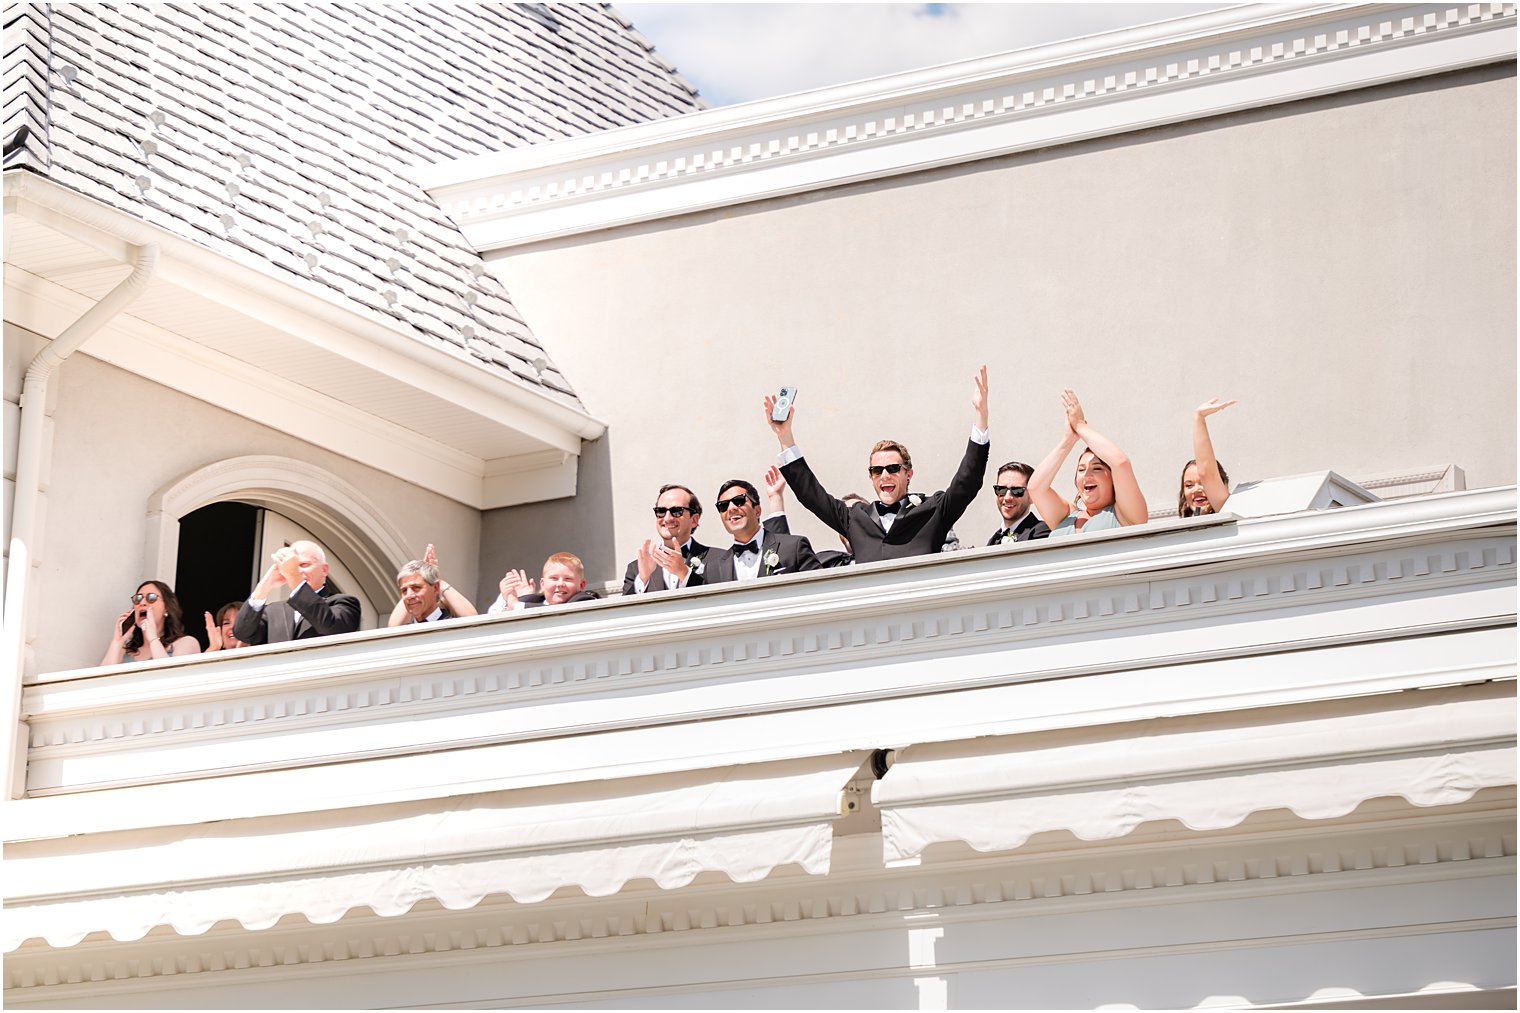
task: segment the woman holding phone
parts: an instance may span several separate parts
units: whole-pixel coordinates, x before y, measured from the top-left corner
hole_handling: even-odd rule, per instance
[[[191,655],[200,652],[199,642],[185,631],[180,605],[171,588],[163,582],[151,580],[142,583],[131,597],[132,607],[116,617],[111,642],[100,665],[109,665]]]

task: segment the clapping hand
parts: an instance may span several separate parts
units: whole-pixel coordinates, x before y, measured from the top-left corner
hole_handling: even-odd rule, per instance
[[[649,584],[650,580],[659,565],[653,554],[654,541],[646,539],[641,545],[638,551],[638,575],[646,588]]]
[[[1201,418],[1205,418],[1239,402],[1234,399],[1222,403],[1218,398],[1212,398],[1198,406],[1195,410],[1195,414]]]
[[[690,571],[690,567],[679,548],[670,546],[660,543],[646,542],[651,548],[651,554],[655,562],[662,568],[680,581],[684,581]]]
[[[499,585],[500,592],[504,601],[509,609],[515,608],[520,597],[535,592],[535,585],[533,579],[528,577],[525,572],[519,569],[514,569],[506,572]]]
[[[287,546],[275,551],[272,555],[274,566],[283,582],[293,589],[299,586],[302,580],[299,559],[295,551]]]
[[[207,652],[219,651],[224,647],[219,626],[216,622],[211,612],[207,611],[204,615],[208,643]]]
[[[1068,428],[1075,432],[1087,422],[1080,402],[1072,389],[1067,388],[1062,391],[1061,398]]]

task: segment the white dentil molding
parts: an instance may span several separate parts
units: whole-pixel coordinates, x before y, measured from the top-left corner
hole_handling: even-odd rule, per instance
[[[7,807],[7,839],[134,827],[173,814],[218,819],[816,755],[819,750],[866,748],[1231,710],[1514,676],[1514,490],[1505,488],[1245,522],[1215,517],[1093,536],[1075,544],[1031,543],[627,601],[594,603],[547,613],[465,620],[428,630],[367,631],[308,645],[270,645],[225,655],[44,675],[24,693],[32,790],[42,794]]]
[[[1289,4],[1253,5],[774,99],[763,100],[414,170],[414,175],[482,253],[531,243],[1277,104],[1506,60],[1516,56],[1514,3],[1447,5]]]

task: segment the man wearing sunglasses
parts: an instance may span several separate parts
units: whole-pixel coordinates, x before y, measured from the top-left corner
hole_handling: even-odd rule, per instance
[[[764,401],[765,417],[782,449],[777,462],[801,504],[850,543],[856,563],[865,563],[941,552],[951,528],[973,501],[984,481],[989,452],[987,380],[985,364],[974,378],[973,407],[974,415],[970,438],[958,469],[947,490],[927,496],[908,493],[913,470],[911,457],[903,444],[883,439],[872,448],[867,471],[878,499],[874,503],[849,505],[829,494],[817,480],[793,438],[792,424],[796,414],[795,403],[785,422],[772,419],[775,397],[768,395]]]
[[[986,545],[994,545],[1049,537],[1050,529],[1031,509],[1032,501],[1028,493],[1028,483],[1033,471],[1032,467],[1020,462],[1009,462],[999,468],[996,483],[993,487],[996,504],[1002,519],[1002,524],[992,535]]]
[[[328,566],[323,549],[317,543],[302,540],[274,551],[271,565],[238,613],[233,629],[236,638],[250,645],[283,642],[351,632],[358,629],[361,616],[360,603],[354,595],[334,593],[326,584]],[[270,595],[281,583],[291,588],[285,601],[267,601]]]
[[[760,502],[755,486],[741,479],[731,479],[721,487],[715,505],[724,526],[735,542],[730,547],[709,552],[701,583],[708,585],[733,581],[746,581],[782,573],[792,573],[817,569],[821,566],[807,538],[769,530],[762,526]]]
[[[683,485],[667,484],[661,488],[653,510],[657,537],[646,541],[640,547],[637,558],[627,565],[622,591],[624,595],[639,594],[702,584],[706,557],[711,548],[695,540],[694,532],[700,522],[702,507],[696,495]],[[767,489],[770,512],[763,524],[769,530],[785,533],[789,531],[784,514],[784,481],[776,468],[767,473]]]

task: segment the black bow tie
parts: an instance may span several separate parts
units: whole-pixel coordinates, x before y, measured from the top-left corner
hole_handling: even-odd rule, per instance
[[[735,543],[732,547],[732,551],[735,557],[750,553],[758,553],[758,539],[743,543]]]
[[[681,553],[684,560],[689,560],[692,553],[692,546],[689,541],[681,546]]]
[[[903,504],[901,499],[889,505],[879,501],[875,502],[874,506],[878,515],[895,514],[901,510]]]

